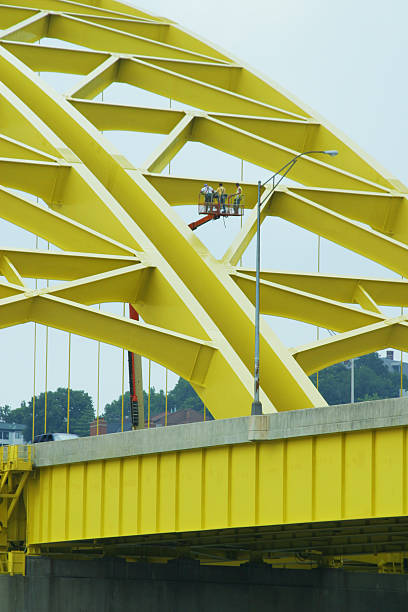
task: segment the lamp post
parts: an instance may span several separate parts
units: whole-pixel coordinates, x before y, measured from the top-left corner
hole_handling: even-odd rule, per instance
[[[260,325],[260,222],[261,200],[261,188],[272,180],[272,189],[269,198],[280,183],[296,163],[302,156],[314,154],[324,154],[332,156],[336,156],[339,152],[335,150],[317,150],[315,151],[306,151],[295,156],[279,170],[272,175],[268,180],[263,183],[258,181],[257,219],[256,246],[256,285],[255,308],[255,347],[254,370],[254,398],[252,403],[251,412],[252,415],[258,415],[262,414],[262,404],[259,398],[259,391],[260,379],[259,374],[260,352],[260,333],[259,329]],[[275,184],[275,176],[280,175],[279,179]]]

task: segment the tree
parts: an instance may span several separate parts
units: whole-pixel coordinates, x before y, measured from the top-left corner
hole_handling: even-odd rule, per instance
[[[318,379],[318,389],[328,404],[338,404],[350,402],[350,374],[348,369],[342,364],[337,364],[319,372]],[[313,374],[311,377],[312,382],[317,386],[317,375]]]
[[[92,399],[84,390],[70,390],[70,433],[74,433],[80,436],[88,436],[90,429],[90,423],[94,418]],[[67,388],[59,388],[55,391],[47,391],[47,432],[65,432],[67,428]],[[33,397],[27,404],[24,400],[18,409],[11,410],[8,406],[0,407],[0,421],[16,423],[25,425],[24,437],[26,441],[31,441],[32,437]],[[43,433],[45,424],[45,393],[41,393],[35,400],[35,435]]]
[[[178,382],[172,390],[168,393],[167,402],[167,408],[169,412],[176,410],[191,409],[202,412],[204,407],[201,400],[190,384],[186,380],[179,378]],[[165,410],[166,400],[164,391],[162,389],[158,391],[153,387],[151,387],[150,394],[150,416],[153,417],[163,413]],[[104,416],[107,422],[120,422],[122,413],[122,394],[117,399],[105,405]],[[129,392],[124,393],[124,401],[123,403],[125,416],[129,414]],[[144,390],[145,419],[147,419],[148,395]]]
[[[357,358],[354,363],[355,373],[355,402],[386,398],[398,397],[400,393],[400,371],[390,371],[384,364],[377,352]],[[350,403],[350,369],[343,364],[337,364],[319,372],[319,390],[329,404]],[[407,388],[408,384],[407,377],[403,375],[403,388]],[[316,386],[316,374],[312,374],[311,379]]]

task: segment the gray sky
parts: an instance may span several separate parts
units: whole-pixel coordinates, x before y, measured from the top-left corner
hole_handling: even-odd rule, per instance
[[[253,0],[249,3],[232,3],[226,0],[209,0],[205,2],[149,0],[147,10],[170,18],[196,33],[214,42],[281,85],[322,115],[408,185],[408,173],[406,149],[408,131],[407,100],[408,88],[406,75],[408,4],[403,0],[391,0],[385,5],[382,0],[345,0],[337,3],[321,0],[294,0],[290,2]],[[31,397],[33,388],[33,324],[0,331],[2,350],[0,360],[0,404],[8,403],[15,407],[24,399]],[[309,271],[316,271],[316,237],[277,219],[268,219],[263,226],[263,266],[267,268]],[[238,159],[217,152],[209,153],[203,145],[192,143],[181,151],[172,164],[172,173],[230,179],[239,178],[240,164]],[[393,277],[393,273],[323,240],[321,268],[323,272]],[[97,400],[97,343],[73,337],[71,387],[86,389]],[[113,347],[101,346],[100,407],[121,393],[122,350]],[[67,385],[67,334],[50,329],[49,336],[48,389]],[[160,141],[161,136],[139,136],[121,133],[105,135],[134,163],[140,163]],[[288,346],[310,343],[317,334],[310,326],[285,320],[269,318],[271,326]],[[200,238],[219,256],[238,228],[238,224],[229,220],[225,227],[221,222],[200,230]],[[130,103],[167,106],[168,100],[126,86],[114,85],[105,94],[105,100],[122,101],[125,94]],[[0,245],[33,248],[34,238],[0,221]],[[38,350],[36,376],[36,393],[43,391],[45,386],[44,353],[45,329],[39,326],[37,330]],[[67,90],[76,79],[54,75],[43,75],[58,91]],[[165,371],[160,365],[152,364],[152,383],[157,387],[165,387]],[[262,170],[245,163],[244,179],[255,181],[268,175]],[[179,210],[186,221],[196,218],[196,210]],[[244,257],[244,265],[254,265],[252,245]],[[169,373],[169,390],[177,378]]]

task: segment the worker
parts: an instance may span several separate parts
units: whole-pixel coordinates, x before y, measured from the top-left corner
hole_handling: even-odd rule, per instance
[[[222,183],[219,183],[219,187],[215,190],[214,197],[217,201],[220,206],[222,206],[222,212],[226,214],[225,200],[226,202],[226,193]]]
[[[236,183],[236,191],[234,195],[233,206],[234,210],[234,214],[238,214],[240,204],[241,204],[242,199],[243,195],[243,191],[242,188],[239,183]]]
[[[210,212],[213,199],[214,191],[213,187],[207,184],[205,184],[203,188],[200,191],[201,194],[204,194],[205,201],[206,207],[206,212]]]

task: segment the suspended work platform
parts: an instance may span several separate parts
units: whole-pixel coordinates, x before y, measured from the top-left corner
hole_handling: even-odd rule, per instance
[[[400,560],[408,548],[408,508],[407,465],[408,399],[395,399],[223,420],[40,444],[33,446],[34,475],[28,479],[24,493],[25,512],[18,514],[21,523],[25,522],[27,554],[118,555],[131,559],[167,559],[189,556],[204,563],[241,563],[254,558],[277,564],[294,563],[302,556],[303,562],[324,563],[335,556],[338,561],[349,557],[396,553]],[[373,560],[374,565],[385,561],[381,555]]]
[[[211,214],[215,216],[222,216],[226,217],[233,216],[239,217],[244,215],[244,195],[235,194],[229,195],[226,194],[218,198],[216,194],[204,194],[200,192],[198,200],[198,214]]]

